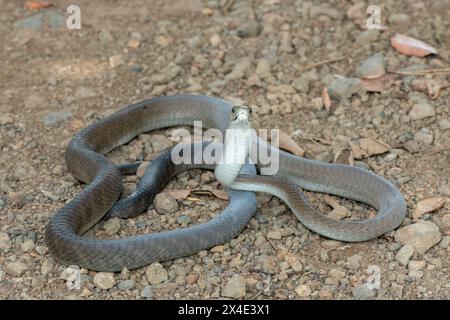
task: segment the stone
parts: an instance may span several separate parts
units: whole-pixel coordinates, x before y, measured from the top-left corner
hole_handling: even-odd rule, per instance
[[[413,105],[413,106],[409,113],[409,117],[413,120],[420,120],[428,117],[432,117],[436,115],[434,107],[430,105],[427,101],[422,101]]]
[[[362,64],[358,66],[355,72],[356,75],[361,78],[376,78],[384,74],[385,74],[385,63],[384,56],[380,53],[376,53],[365,60]]]
[[[45,276],[49,274],[53,270],[54,266],[53,260],[50,258],[48,258],[44,260],[41,266],[41,268],[40,270],[42,275]]]
[[[29,240],[24,241],[21,246],[21,250],[26,253],[30,252],[35,249],[35,244],[33,240],[29,239]]]
[[[280,232],[275,230],[276,231],[270,231],[267,233],[267,237],[271,239],[278,240],[279,240],[283,237],[282,236]]]
[[[398,251],[395,257],[395,260],[399,262],[401,265],[405,266],[408,264],[409,260],[412,256],[414,252],[414,247],[411,245],[405,245]]]
[[[376,29],[371,29],[373,30],[366,30],[360,33],[356,36],[355,40],[358,45],[361,45],[368,44],[376,42],[379,38],[380,34],[380,31]]]
[[[339,247],[340,247],[341,243],[340,241],[334,240],[324,240],[321,242],[321,246],[325,249],[328,250],[335,249]]]
[[[268,59],[262,58],[258,60],[255,72],[259,77],[264,78],[271,74],[271,67],[269,62]]]
[[[400,243],[404,245],[412,245],[418,253],[423,254],[436,244],[441,240],[441,235],[438,226],[431,222],[427,221],[419,221],[419,222],[412,224],[406,226],[397,230],[394,235],[395,241]]]
[[[103,228],[105,231],[107,235],[111,235],[115,234],[119,231],[121,226],[120,223],[120,219],[118,218],[112,218],[110,219],[104,223]]]
[[[9,114],[4,114],[0,115],[0,125],[12,124],[13,123],[13,119],[11,115]]]
[[[352,289],[352,293],[355,299],[360,300],[366,300],[371,299],[375,297],[375,293],[367,284],[363,284],[361,285],[356,287]]]
[[[421,130],[417,131],[414,135],[414,141],[424,144],[431,145],[433,141],[433,134],[426,128],[422,128]]]
[[[19,28],[24,28],[37,30],[42,28],[44,25],[48,25],[52,29],[57,29],[62,28],[66,26],[66,18],[59,13],[52,10],[45,10],[31,16],[16,21],[14,25]]]
[[[439,124],[440,129],[445,130],[450,129],[450,119],[443,119],[438,122]]]
[[[163,35],[160,35],[156,37],[154,41],[155,43],[156,44],[162,47],[165,47],[171,43],[171,39]]]
[[[354,94],[361,90],[361,80],[356,78],[342,78],[340,79],[335,79],[328,87],[328,93],[333,97],[339,99],[348,99]]]
[[[49,126],[57,124],[61,122],[66,121],[72,117],[73,116],[72,112],[68,111],[58,111],[56,112],[51,112],[46,115],[44,119],[44,125]]]
[[[232,71],[225,76],[225,80],[229,81],[232,80],[243,78],[251,66],[251,60],[246,58],[244,58],[234,65]]]
[[[158,284],[167,281],[168,277],[168,273],[166,269],[159,263],[152,263],[146,270],[146,277],[149,283],[152,285]]]
[[[160,214],[168,214],[176,212],[178,209],[178,205],[174,197],[173,197],[168,193],[164,192],[156,195],[153,201],[153,204],[156,211]]]
[[[351,270],[358,270],[360,267],[360,261],[362,258],[360,255],[356,254],[347,258],[346,262],[344,263],[344,267]]]
[[[302,298],[306,298],[310,296],[312,292],[311,288],[308,285],[302,284],[295,288],[295,291],[298,296]]]
[[[440,242],[439,245],[442,248],[446,248],[450,246],[450,236],[444,236]]]
[[[114,277],[114,273],[106,272],[99,272],[94,276],[93,281],[96,286],[97,287],[103,290],[108,290],[112,288],[115,285],[116,281]]]
[[[186,225],[190,224],[192,221],[191,217],[187,215],[181,215],[181,216],[177,218],[177,223],[183,225],[183,224]]]
[[[135,284],[134,280],[130,279],[128,280],[123,280],[118,283],[117,286],[118,289],[123,291],[130,290],[134,288]]]
[[[246,279],[242,276],[238,275],[234,275],[231,279],[230,278],[222,291],[222,296],[225,297],[235,299],[241,299],[245,297],[246,289]]]
[[[9,250],[12,244],[8,234],[4,232],[0,232],[0,250],[5,251]]]
[[[148,285],[146,286],[141,290],[140,295],[142,297],[147,299],[151,299],[153,297],[153,293],[152,288]]]
[[[388,23],[392,25],[406,25],[410,24],[411,20],[409,16],[407,14],[403,13],[393,13],[389,15],[388,19]]]
[[[14,262],[8,263],[6,265],[6,273],[10,274],[10,275],[18,277],[24,274],[25,272],[28,268],[25,264],[19,261]]]
[[[160,73],[152,75],[150,78],[151,82],[155,85],[159,85],[166,84],[168,83],[182,72],[182,68],[174,63],[175,64],[169,64],[166,68],[162,69]]]
[[[127,43],[127,46],[133,49],[135,49],[139,47],[140,45],[140,41],[136,39],[132,38],[133,39],[129,39]]]
[[[124,64],[125,62],[125,61],[122,55],[114,55],[110,57],[109,58],[109,63],[112,68],[115,68],[119,66]]]
[[[323,15],[335,20],[339,20],[343,19],[344,15],[342,11],[325,5],[321,6],[315,6],[310,9],[310,14],[311,18],[315,18]]]
[[[259,35],[262,29],[261,25],[258,22],[254,21],[250,21],[252,22],[248,22],[241,24],[237,30],[237,35],[242,38],[246,38],[255,37]]]
[[[222,43],[221,38],[219,34],[214,34],[214,35],[210,37],[209,41],[212,47],[217,47]]]
[[[88,88],[84,87],[79,87],[75,93],[76,96],[80,98],[86,98],[95,97],[97,94],[92,90]]]
[[[280,269],[278,260],[274,257],[273,256],[261,255],[256,260],[256,269],[260,270],[262,272],[270,274],[274,274],[278,273]]]

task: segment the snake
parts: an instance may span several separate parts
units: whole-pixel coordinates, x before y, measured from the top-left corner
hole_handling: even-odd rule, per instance
[[[66,166],[73,176],[87,185],[81,192],[56,212],[48,222],[45,232],[46,243],[52,256],[61,263],[68,265],[76,265],[96,271],[120,271],[125,267],[130,270],[139,268],[155,262],[165,261],[187,256],[230,240],[241,232],[257,210],[255,191],[268,192],[282,199],[291,209],[297,218],[309,229],[330,238],[350,242],[370,240],[394,229],[400,225],[406,214],[406,204],[400,192],[387,180],[367,170],[349,165],[329,163],[303,158],[278,149],[258,138],[258,145],[279,152],[279,169],[277,174],[272,176],[257,175],[253,164],[241,164],[237,166],[221,165],[217,172],[230,194],[229,204],[220,214],[205,223],[183,228],[117,239],[94,239],[82,236],[104,217],[132,217],[139,211],[145,210],[159,191],[178,173],[195,168],[212,169],[219,167],[209,164],[173,164],[168,151],[153,160],[132,197],[117,202],[123,190],[122,174],[135,171],[136,166],[118,166],[105,156],[108,152],[130,141],[141,133],[177,126],[193,126],[195,121],[201,121],[204,128],[216,128],[223,132],[235,121],[242,118],[229,118],[233,111],[233,105],[226,101],[215,97],[195,95],[177,95],[149,99],[126,107],[84,128],[70,141],[65,153]],[[335,195],[364,203],[379,211],[375,218],[359,221],[338,221],[321,214],[309,204],[300,189]],[[233,171],[232,178],[224,182],[221,172]],[[128,212],[121,211],[127,207],[134,207]],[[259,171],[263,164],[256,163]],[[239,147],[236,152],[241,153]]]

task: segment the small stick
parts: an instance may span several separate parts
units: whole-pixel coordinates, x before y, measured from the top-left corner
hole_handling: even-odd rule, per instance
[[[321,61],[305,67],[306,68],[301,69],[301,71],[305,71],[311,69],[312,69],[319,66],[332,63],[343,60],[346,58],[344,57],[339,57],[337,58],[329,59]]]
[[[440,74],[438,75],[446,74],[450,74],[450,68],[440,68],[436,69],[431,69],[412,71],[394,71],[393,73],[395,74],[411,76],[422,76],[430,74]]]
[[[270,239],[264,231],[263,233],[264,235],[267,240],[273,248],[274,250],[278,251],[278,248],[276,246]]]
[[[228,12],[231,8],[233,5],[235,1],[236,0],[227,0],[227,2],[222,6],[221,10],[224,14],[228,13]]]
[[[39,206],[46,207],[55,208],[59,208],[59,206],[50,204],[40,203],[27,203],[29,204],[25,204],[24,207],[31,206]]]

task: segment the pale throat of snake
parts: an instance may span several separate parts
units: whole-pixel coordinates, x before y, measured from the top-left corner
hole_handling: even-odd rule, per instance
[[[215,175],[218,181],[224,186],[229,187],[233,184],[241,169],[247,160],[252,137],[252,130],[251,125],[252,111],[250,107],[242,105],[234,106],[229,114],[230,121],[225,133],[224,150],[221,162],[215,167]]]

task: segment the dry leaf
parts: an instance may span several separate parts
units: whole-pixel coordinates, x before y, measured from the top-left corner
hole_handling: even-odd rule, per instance
[[[325,87],[322,92],[322,101],[324,106],[327,111],[329,111],[331,106],[331,101],[330,97],[328,93],[328,89],[329,88]]]
[[[398,75],[392,74],[386,74],[377,78],[369,79],[361,79],[361,82],[363,89],[369,92],[380,92],[388,90],[400,77]]]
[[[213,195],[220,199],[225,200],[229,200],[229,197],[227,192],[223,190],[213,189],[215,190],[212,190]]]
[[[391,38],[391,43],[394,48],[401,53],[406,55],[419,57],[423,57],[432,54],[437,54],[436,49],[425,43],[419,40],[401,34],[397,34]]]
[[[171,190],[166,192],[171,195],[171,196],[177,200],[183,200],[187,198],[189,196],[190,192],[189,190]]]
[[[440,208],[446,203],[447,199],[448,198],[442,197],[430,197],[432,198],[425,199],[418,202],[415,210],[412,215],[412,219],[417,219],[421,217],[423,214],[432,212]]]
[[[326,204],[333,208],[333,209],[329,214],[328,212],[328,217],[329,217],[335,220],[341,220],[346,217],[350,215],[350,211],[344,206],[341,205],[331,197],[329,196],[325,196],[324,200]]]
[[[303,157],[304,153],[304,150],[287,134],[280,129],[276,131],[274,131],[275,135],[278,131],[278,134],[279,148],[298,156]],[[273,137],[276,139],[277,137],[278,136]]]
[[[335,208],[339,207],[340,205],[334,198],[328,195],[325,195],[324,200],[325,203],[329,206],[334,209]]]
[[[449,82],[443,81],[441,82],[435,79],[430,79],[422,78],[420,79],[413,79],[411,82],[412,87],[416,90],[426,92],[429,96],[433,100],[439,97],[441,90],[446,88],[450,86]]]
[[[46,8],[53,6],[53,4],[52,3],[37,1],[28,1],[25,3],[25,7],[29,9],[34,10]]]
[[[353,167],[354,163],[354,160],[353,153],[351,148],[347,148],[338,152],[335,157],[334,162],[335,163],[352,165]]]
[[[389,151],[391,148],[389,145],[384,143],[380,141],[378,141],[372,138],[361,138],[360,141],[359,145],[362,150],[369,156],[375,155],[382,154]]]
[[[348,141],[348,143],[352,151],[353,158],[358,160],[362,160],[363,158],[367,158],[369,155],[364,151],[359,146],[355,144],[350,141]]]

